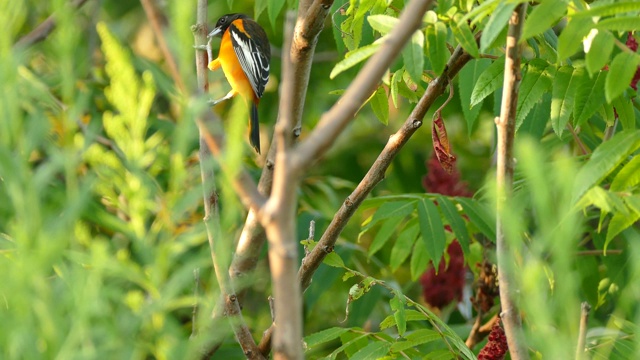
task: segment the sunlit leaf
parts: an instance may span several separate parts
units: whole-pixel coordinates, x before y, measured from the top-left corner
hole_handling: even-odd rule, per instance
[[[600,71],[608,63],[615,44],[615,38],[609,31],[599,31],[595,37],[594,37],[586,54],[586,66],[590,76]]]
[[[412,35],[411,39],[402,51],[402,54],[404,62],[404,66],[414,82],[418,83],[421,81],[424,65],[424,43],[425,41],[423,32],[419,30]]]
[[[480,43],[480,51],[485,52],[507,25],[517,4],[503,1],[501,3],[494,12],[492,12],[483,32]]]
[[[425,31],[426,47],[426,52],[432,66],[432,70],[438,75],[442,74],[449,57],[449,52],[446,45],[447,30],[445,25],[441,22],[438,22],[433,25],[427,26]]]
[[[588,162],[583,165],[576,176],[573,195],[572,197],[574,202],[584,194],[589,189],[594,185],[600,182],[625,160],[628,155],[640,148],[640,131],[636,130],[632,131],[623,131],[613,136],[609,141],[605,142],[596,148]]]
[[[457,16],[451,24],[451,28],[455,38],[465,51],[466,51],[474,58],[479,58],[479,50],[478,45],[472,32],[469,26],[466,21],[459,21],[461,17]]]
[[[383,35],[387,35],[398,23],[400,19],[387,15],[372,15],[368,17],[367,16],[367,20],[373,29],[379,32]]]
[[[559,21],[561,17],[565,14],[568,5],[566,1],[558,0],[552,0],[550,1],[544,1],[535,6],[525,21],[521,41],[522,41],[542,33]]]
[[[592,18],[573,18],[568,24],[561,33],[558,39],[558,59],[564,59],[571,56],[579,50],[582,44],[583,39],[589,32],[594,24]]]
[[[613,180],[611,184],[610,191],[627,191],[636,186],[640,183],[640,156],[636,155],[621,169]]]
[[[371,98],[370,101],[371,106],[374,113],[380,122],[387,126],[389,117],[389,103],[387,95],[385,90],[381,85],[374,93]]]
[[[360,63],[368,58],[372,55],[377,51],[379,47],[379,43],[375,43],[370,45],[364,46],[346,54],[345,59],[335,65],[330,74],[331,79],[335,78],[337,75],[350,68]]]

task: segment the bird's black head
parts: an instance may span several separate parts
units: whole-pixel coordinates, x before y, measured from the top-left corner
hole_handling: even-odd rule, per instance
[[[233,13],[231,14],[227,14],[219,18],[216,24],[214,29],[209,33],[208,37],[218,36],[222,36],[232,22],[238,19],[243,19],[248,18],[246,15],[238,13]]]

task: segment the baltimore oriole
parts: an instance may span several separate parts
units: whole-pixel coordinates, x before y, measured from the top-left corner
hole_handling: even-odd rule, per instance
[[[230,92],[222,98],[212,103],[215,104],[239,94],[247,101],[251,101],[250,120],[250,142],[256,151],[260,154],[260,145],[258,112],[257,107],[262,96],[269,78],[270,62],[270,45],[264,29],[257,23],[244,14],[228,14],[223,16],[218,20],[214,29],[209,33],[208,37],[220,36],[222,38],[218,57],[209,63],[208,68],[213,71],[221,67],[226,78],[232,88]]]

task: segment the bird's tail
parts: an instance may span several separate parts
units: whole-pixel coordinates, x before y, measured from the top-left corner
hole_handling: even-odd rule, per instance
[[[252,102],[251,108],[250,119],[250,143],[258,154],[260,154],[260,138],[259,127],[258,112],[257,103]]]

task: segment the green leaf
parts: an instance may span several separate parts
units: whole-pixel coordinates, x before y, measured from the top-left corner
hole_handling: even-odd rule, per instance
[[[536,105],[534,107],[523,121],[522,124],[516,124],[516,130],[520,133],[525,133],[538,140],[542,138],[547,124],[550,118],[551,94],[547,93],[542,95],[541,101]]]
[[[628,191],[636,186],[640,183],[640,155],[636,155],[620,170],[613,180],[611,184],[610,190],[616,192],[624,191]]]
[[[374,93],[370,99],[370,103],[373,111],[378,120],[384,125],[388,125],[389,115],[389,104],[385,89],[381,85]]]
[[[608,16],[617,15],[622,13],[640,10],[640,4],[636,1],[628,1],[626,2],[620,1],[617,2],[603,5],[602,3],[594,2],[593,7],[588,10],[584,11],[580,11],[573,14],[572,17],[576,18],[583,17]]]
[[[405,337],[407,341],[399,341],[395,343],[391,346],[391,352],[399,352],[423,344],[435,341],[441,339],[442,337],[439,333],[433,330],[429,329],[419,329],[410,333]]]
[[[482,101],[474,106],[471,106],[471,98],[473,89],[481,74],[487,69],[492,62],[488,59],[474,59],[462,68],[458,77],[459,93],[462,110],[467,124],[468,136],[470,137],[476,127],[478,116],[482,107]]]
[[[415,207],[416,200],[412,200],[406,201],[388,201],[382,204],[378,209],[374,215],[370,223],[372,225],[378,221],[392,217],[403,217],[408,215],[412,213]]]
[[[492,221],[488,211],[484,205],[475,200],[467,198],[455,198],[462,206],[466,215],[468,216],[470,220],[478,229],[481,232],[492,241],[495,241],[495,221]]]
[[[472,18],[470,26],[475,25],[486,17],[490,15],[497,7],[502,5],[503,0],[488,0],[483,2],[478,6],[474,7],[470,12],[463,16],[463,18],[459,21],[467,21]]]
[[[276,30],[276,24],[277,18],[279,14],[283,8],[286,0],[268,0],[268,4],[267,9],[268,15],[272,29]]]
[[[638,15],[634,16],[620,17],[610,18],[606,19],[599,22],[594,27],[599,30],[606,30],[623,32],[630,31],[637,31],[640,27],[640,21],[638,21]]]
[[[575,180],[574,191],[572,198],[574,202],[581,197],[593,186],[599,183],[616,168],[632,153],[640,147],[640,131],[636,130],[632,131],[624,131],[620,132],[596,148],[588,162],[585,163],[576,176]]]
[[[542,99],[542,96],[550,90],[552,86],[552,80],[556,72],[556,68],[545,61],[541,59],[532,59],[527,65],[527,70],[520,85],[516,116],[516,129],[520,126],[533,107]]]
[[[411,277],[413,281],[416,281],[422,274],[426,269],[431,259],[429,255],[424,241],[416,241],[414,245],[413,251],[410,262]]]
[[[380,45],[377,43],[361,47],[346,54],[345,59],[336,64],[332,70],[330,74],[330,79],[334,79],[337,75],[346,70],[360,63],[368,58],[377,51]]]
[[[394,313],[394,317],[397,327],[399,336],[403,336],[406,331],[406,324],[407,322],[405,310],[405,304],[402,298],[402,294],[396,294],[390,301],[390,306]]]
[[[358,351],[349,358],[351,360],[362,360],[377,359],[382,357],[388,353],[391,346],[388,342],[377,341],[372,343],[371,343],[366,346]]]
[[[419,230],[418,224],[414,223],[413,225],[407,225],[401,232],[397,238],[392,249],[390,257],[390,267],[392,271],[396,271],[408,257],[411,254],[413,246],[417,237]]]
[[[479,58],[479,51],[477,43],[473,34],[467,22],[465,21],[459,21],[461,17],[460,16],[456,16],[451,24],[451,28],[454,36],[456,40],[460,44],[462,48],[474,58]]]
[[[592,205],[600,209],[602,212],[607,213],[622,211],[627,213],[622,198],[613,192],[605,190],[599,186],[594,186],[583,196],[579,204],[578,204],[581,209]]]
[[[634,53],[622,52],[616,56],[611,63],[608,75],[607,76],[605,84],[605,95],[608,103],[619,96],[628,88],[640,62],[640,56]]]
[[[438,196],[437,199],[438,204],[444,215],[456,236],[458,241],[460,244],[465,257],[469,256],[470,252],[469,248],[470,244],[470,238],[464,220],[458,212],[454,204],[447,198],[443,196]]]
[[[368,252],[368,256],[372,256],[383,247],[394,233],[399,224],[402,220],[402,217],[395,217],[389,219],[382,224],[369,248]]]
[[[418,202],[418,212],[420,228],[423,240],[430,257],[434,264],[434,268],[438,269],[440,259],[444,251],[446,243],[446,239],[444,231],[444,227],[437,208],[431,200],[425,198]]]
[[[398,89],[399,83],[402,79],[402,76],[403,70],[399,70],[395,72],[394,72],[392,77],[391,79],[390,88],[391,96],[393,103],[394,106],[397,110],[398,106]]]
[[[337,327],[333,327],[310,335],[305,337],[304,340],[305,343],[308,348],[331,341],[337,338],[341,335],[349,330],[349,329]]]
[[[611,127],[614,126],[616,117],[614,111],[613,106],[609,104],[603,104],[599,110],[599,112],[602,118],[605,122],[607,126]]]
[[[447,30],[445,25],[441,22],[438,22],[433,25],[427,26],[425,31],[426,39],[426,52],[432,66],[432,70],[439,76],[443,72],[449,57],[449,52],[446,45]]]
[[[608,63],[615,44],[615,38],[609,31],[599,31],[592,41],[586,54],[586,66],[590,76],[600,71]]]
[[[560,35],[558,39],[558,58],[563,60],[568,57],[576,53],[581,47],[583,39],[589,32],[593,26],[593,20],[590,18],[574,18],[569,22]]]
[[[334,350],[334,351],[323,359],[336,359],[337,355],[339,354],[351,345],[356,344],[362,341],[367,341],[368,334],[353,334],[346,332],[341,335],[342,345]],[[351,334],[353,337],[343,339],[344,336]]]
[[[540,2],[540,5],[535,6],[525,21],[521,41],[525,40],[542,33],[553,26],[556,22],[560,20],[565,13],[568,5],[565,1],[551,0]]]
[[[609,223],[607,228],[607,232],[606,239],[604,245],[604,249],[605,255],[608,246],[611,241],[620,233],[636,223],[640,218],[640,212],[634,211],[630,211],[629,213],[625,214],[621,212],[616,212]]]
[[[474,106],[478,104],[503,85],[504,69],[505,60],[503,56],[500,59],[496,60],[481,74],[476,83],[471,96],[471,102],[470,106]]]
[[[631,130],[635,129],[636,119],[633,105],[630,99],[629,99],[624,96],[619,96],[611,103],[615,109],[617,114],[623,130]]]
[[[387,35],[398,23],[400,19],[387,15],[372,15],[367,18],[369,23],[373,29],[379,32],[383,35]]]
[[[267,8],[268,4],[268,0],[257,0],[255,1],[254,12],[254,19],[258,20],[260,16]]]
[[[513,3],[509,3],[505,1],[501,1],[496,10],[492,12],[481,37],[480,44],[480,51],[485,52],[507,25],[512,14],[517,4]]]
[[[425,360],[452,360],[457,358],[455,354],[453,354],[447,349],[438,349],[436,350],[431,351],[422,359]]]
[[[584,68],[574,68],[570,66],[563,66],[557,71],[553,81],[553,86],[551,108],[551,122],[554,132],[560,137],[565,127],[574,108],[574,100],[578,85],[584,75]]]
[[[584,76],[581,83],[578,87],[575,98],[574,105],[574,119],[577,126],[581,125],[587,120],[605,103],[604,86],[607,72],[599,71],[594,79]]]
[[[404,66],[414,82],[421,83],[424,66],[424,43],[425,41],[423,32],[419,30],[412,35],[410,42],[406,45],[402,51]]]
[[[331,252],[324,258],[323,263],[329,266],[339,268],[345,268],[345,265],[343,261],[339,255],[335,252]]]

